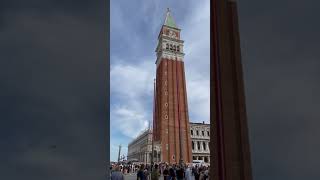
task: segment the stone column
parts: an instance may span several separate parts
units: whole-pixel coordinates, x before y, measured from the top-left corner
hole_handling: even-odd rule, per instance
[[[195,141],[195,150],[198,151],[198,141]]]

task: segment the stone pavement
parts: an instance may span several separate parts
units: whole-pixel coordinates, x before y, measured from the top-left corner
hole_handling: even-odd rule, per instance
[[[131,174],[126,174],[125,176],[125,180],[136,180],[137,178],[137,177],[136,173],[133,174],[129,173]],[[159,180],[163,180],[163,176],[162,178],[161,176]]]
[[[137,178],[136,173],[131,173],[133,174],[130,173],[125,175],[125,180],[136,180]],[[163,180],[163,176],[161,176],[159,180]],[[192,176],[192,179],[194,179],[194,176]]]

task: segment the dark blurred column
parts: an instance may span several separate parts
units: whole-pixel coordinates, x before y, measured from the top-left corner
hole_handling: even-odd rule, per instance
[[[250,151],[248,135],[243,79],[238,24],[237,5],[235,1],[227,0],[213,0],[211,3],[211,66],[211,81],[210,88],[211,94],[210,101],[211,110],[210,114],[211,122],[211,139],[210,143],[211,155],[210,160],[211,164],[210,173],[210,179],[217,180],[252,180],[251,172]]]

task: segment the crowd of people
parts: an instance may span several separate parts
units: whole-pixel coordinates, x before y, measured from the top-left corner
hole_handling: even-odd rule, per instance
[[[196,165],[188,164],[190,165],[180,164],[176,164],[160,163],[158,164],[151,165],[147,164],[133,165],[132,164],[128,165],[114,165],[110,167],[111,173],[111,180],[124,180],[124,175],[129,173],[130,174],[135,174],[138,180],[159,180],[162,175],[164,180],[210,180],[209,170],[209,166]]]

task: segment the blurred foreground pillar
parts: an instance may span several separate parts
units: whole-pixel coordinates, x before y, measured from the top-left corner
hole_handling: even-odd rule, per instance
[[[211,93],[210,102],[211,110],[210,114],[211,122],[211,155],[210,160],[211,164],[210,173],[210,179],[217,180],[252,180],[251,168],[250,151],[246,112],[241,57],[237,9],[237,5],[235,1],[231,0],[213,0],[211,3],[211,54],[211,75],[210,89]]]

